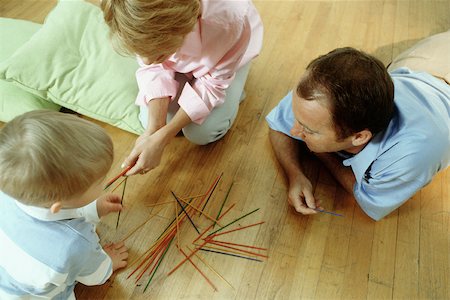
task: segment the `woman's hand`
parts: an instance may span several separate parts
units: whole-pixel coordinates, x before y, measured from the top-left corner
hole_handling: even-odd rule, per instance
[[[164,149],[173,137],[183,128],[191,122],[190,118],[182,108],[180,108],[170,122],[156,130],[149,127],[146,132],[137,139],[133,149],[122,165],[122,167],[133,166],[126,174],[127,175],[143,174],[157,167],[160,163]]]
[[[126,174],[127,175],[144,174],[153,169],[157,167],[160,163],[164,149],[170,140],[170,136],[166,135],[164,130],[159,130],[153,133],[146,132],[142,135],[136,140],[135,145],[130,154],[126,159],[122,165],[125,166],[134,165]]]

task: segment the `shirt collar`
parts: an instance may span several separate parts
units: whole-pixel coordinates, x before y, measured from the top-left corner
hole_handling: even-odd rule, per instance
[[[23,211],[27,214],[37,219],[44,221],[54,221],[70,219],[79,218],[83,216],[81,211],[75,208],[73,209],[62,209],[56,213],[52,213],[49,208],[45,208],[25,205],[16,200],[14,200],[17,206]]]
[[[375,159],[376,159],[383,136],[383,132],[381,132],[376,135],[372,139],[361,151],[354,156],[350,158],[344,160],[343,163],[346,166],[351,166],[356,179],[359,184],[363,178],[366,171]]]

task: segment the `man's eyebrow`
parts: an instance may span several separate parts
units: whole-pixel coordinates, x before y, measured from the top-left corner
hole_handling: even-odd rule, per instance
[[[318,133],[317,131],[311,129],[307,126],[305,125],[296,118],[294,119],[304,128],[311,132]]]

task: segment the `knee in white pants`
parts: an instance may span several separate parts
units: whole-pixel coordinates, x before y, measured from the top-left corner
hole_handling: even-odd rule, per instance
[[[191,124],[183,128],[183,133],[185,137],[191,142],[198,145],[205,145],[216,141],[223,137],[227,133],[231,126],[231,122],[227,120],[223,122],[228,124],[210,124],[212,126],[205,126],[209,124],[205,124],[199,125],[195,124]],[[219,125],[224,125],[220,127]]]

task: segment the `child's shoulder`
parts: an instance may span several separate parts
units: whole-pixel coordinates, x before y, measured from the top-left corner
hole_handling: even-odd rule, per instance
[[[201,4],[202,6],[202,19],[208,21],[212,22],[216,20],[218,21],[222,20],[226,20],[231,23],[241,20],[246,15],[248,10],[250,6],[250,1],[220,1],[202,0]]]

